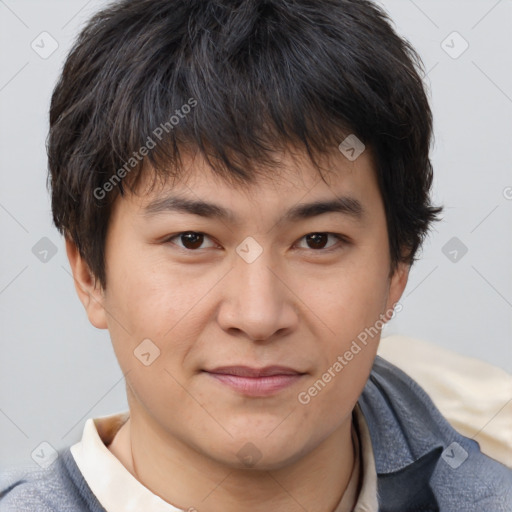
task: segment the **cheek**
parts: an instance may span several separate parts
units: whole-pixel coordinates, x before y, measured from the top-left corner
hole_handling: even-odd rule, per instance
[[[375,358],[383,322],[381,316],[385,308],[388,286],[387,269],[384,262],[361,258],[358,261],[346,266],[318,285],[304,301],[309,303],[324,325],[323,333],[316,337],[318,360],[314,375],[309,384],[314,386],[311,390],[311,397],[315,395],[316,407],[327,412],[334,401],[353,406],[364,386]]]
[[[317,314],[331,333],[337,338],[340,343],[356,336],[365,328],[374,325],[386,304],[389,282],[385,266],[380,263],[376,264],[370,260],[365,260],[361,259],[338,269],[334,269],[321,279],[302,286],[302,295],[304,303]]]
[[[139,368],[140,361],[136,359],[136,353],[142,341],[148,339],[156,345],[155,354],[160,351],[157,362],[164,363],[166,368],[173,372],[181,367],[184,360],[203,330],[212,313],[206,310],[209,295],[219,281],[219,272],[179,271],[162,258],[145,263],[143,255],[139,254],[137,258],[127,258],[116,269],[111,272],[105,305],[109,313],[109,329],[114,349],[122,369],[126,371],[133,367]],[[166,379],[170,376],[162,374]]]
[[[166,330],[170,329],[177,318],[185,312],[197,298],[201,291],[194,282],[190,282],[185,276],[162,258],[153,258],[142,248],[123,258],[118,251],[118,264],[112,267],[109,277],[109,287],[107,299],[107,306],[118,311],[130,327],[130,331],[138,334],[158,336],[162,336]]]
[[[324,425],[327,430],[334,428],[350,413],[365,386],[377,352],[381,329],[383,324],[380,316],[383,312],[387,288],[386,274],[375,268],[366,267],[366,273],[354,272],[339,273],[338,278],[324,283],[309,299],[325,326],[324,333],[316,338],[317,364],[314,373],[302,389],[299,401],[304,407],[315,411],[314,416],[323,418]],[[333,404],[340,405],[333,409]]]

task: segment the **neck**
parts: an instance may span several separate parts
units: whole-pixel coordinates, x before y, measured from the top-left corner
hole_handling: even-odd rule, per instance
[[[354,463],[354,450],[351,434],[352,423],[350,415],[345,422],[319,445],[296,461],[274,470],[241,469],[226,466],[187,446],[147,421],[136,421],[133,416],[120,430],[108,448],[140,483],[167,502],[184,510],[195,510],[202,512],[237,512],[242,509],[248,512],[265,512],[271,509],[287,512],[305,511],[316,512],[333,512],[340,501],[349,481]]]

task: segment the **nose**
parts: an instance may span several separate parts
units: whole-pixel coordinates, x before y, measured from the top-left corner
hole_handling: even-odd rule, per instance
[[[270,341],[293,331],[298,322],[298,313],[297,300],[285,276],[270,260],[265,251],[254,261],[249,264],[241,258],[236,258],[234,267],[223,284],[223,299],[218,312],[218,320],[220,327],[230,334],[244,335],[253,341]]]

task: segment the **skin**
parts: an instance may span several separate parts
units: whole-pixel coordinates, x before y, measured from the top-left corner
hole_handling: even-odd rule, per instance
[[[121,370],[125,373],[131,418],[120,430],[109,449],[140,482],[167,502],[185,510],[194,507],[200,512],[263,511],[267,510],[324,512],[335,510],[346,488],[354,462],[351,434],[352,412],[368,378],[378,346],[380,332],[307,404],[299,403],[298,396],[320,378],[348,349],[358,334],[389,314],[405,288],[410,267],[401,263],[392,275],[385,215],[369,149],[352,163],[336,149],[324,161],[328,183],[323,182],[314,166],[300,151],[280,153],[280,166],[269,178],[243,188],[230,185],[214,174],[198,154],[184,159],[187,178],[149,191],[142,185],[140,193],[118,198],[114,206],[106,242],[107,290],[96,284],[75,246],[67,240],[67,250],[78,293],[91,323],[99,329],[108,329]],[[201,370],[228,365],[265,366],[285,365],[305,373],[294,384],[269,397],[247,397],[229,388]],[[152,216],[143,215],[144,206],[157,197],[178,193],[189,198],[211,201],[232,211],[238,222],[171,211]],[[282,219],[285,212],[300,203],[331,199],[345,195],[359,200],[365,213],[359,218],[343,213],[331,212],[289,222]],[[160,356],[147,367],[134,356],[134,350],[147,337],[160,348]],[[235,252],[238,245],[250,235],[264,251],[250,264]],[[249,442],[255,446],[260,460],[251,468],[236,454]],[[197,250],[176,234],[190,230],[207,234]],[[347,238],[344,243],[329,235],[317,246],[305,236],[311,233],[337,233]]]

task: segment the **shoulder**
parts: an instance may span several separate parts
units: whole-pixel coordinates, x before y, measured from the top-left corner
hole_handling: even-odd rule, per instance
[[[59,487],[59,477],[54,467],[45,470],[27,469],[14,469],[3,473],[0,478],[0,512],[18,511],[20,512],[36,510],[42,512],[52,512],[57,510],[54,505],[56,502],[54,493]]]
[[[382,338],[378,353],[410,376],[424,389],[442,414],[457,431],[470,438],[474,438],[480,445],[481,451],[505,465],[512,468],[512,403],[509,403],[512,392],[512,374],[497,366],[486,361],[450,350],[434,343],[407,336],[393,335]]]
[[[432,462],[430,471],[425,471],[424,476],[443,510],[463,504],[464,510],[473,511],[503,512],[512,510],[512,470],[481,452],[479,444],[475,440],[461,434],[450,425],[421,386],[400,369],[384,359],[377,357],[370,376],[359,402],[370,431],[377,471],[382,481],[394,481],[402,485],[411,485],[411,481],[404,477],[408,472],[412,476],[414,467],[429,454]]]
[[[48,469],[14,469],[0,474],[0,512],[62,512],[73,512],[84,511],[103,512],[101,505],[94,506],[95,499],[84,480],[80,481],[80,476],[72,475],[74,462],[69,449],[60,453],[56,461]]]

